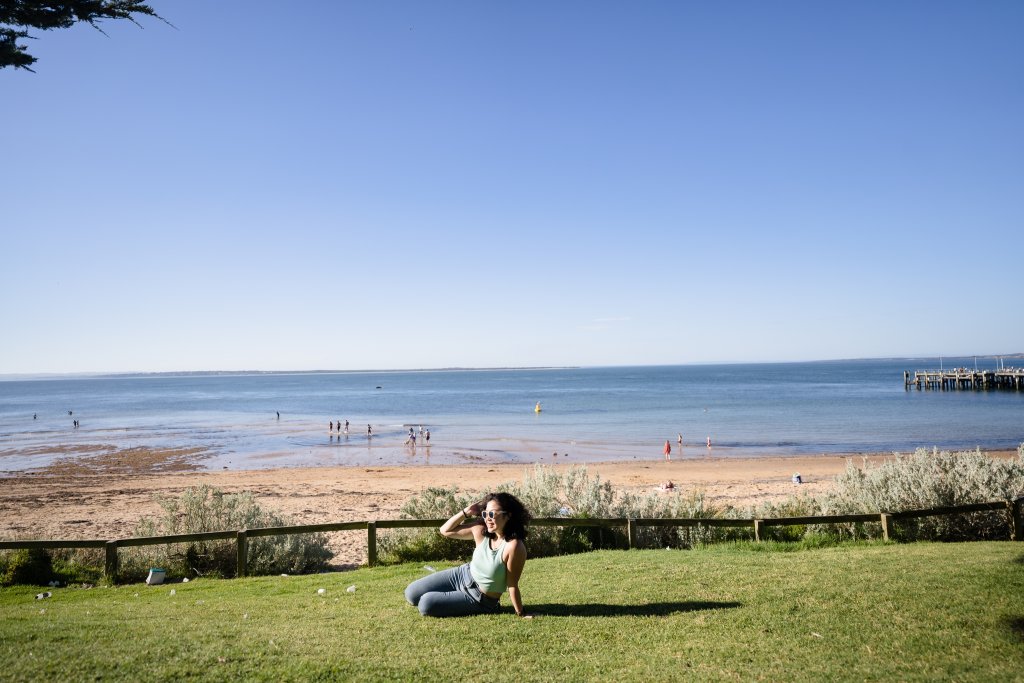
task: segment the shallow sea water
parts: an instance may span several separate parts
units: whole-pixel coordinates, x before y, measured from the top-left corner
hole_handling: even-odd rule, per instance
[[[938,358],[759,364],[457,371],[225,374],[170,376],[119,376],[0,381],[0,471],[16,471],[45,466],[59,457],[77,457],[126,447],[201,448],[208,455],[203,465],[215,469],[303,465],[547,461],[554,450],[587,461],[658,457],[666,439],[677,452],[676,434],[684,435],[684,454],[707,455],[706,438],[711,437],[715,457],[905,451],[918,447],[1012,449],[1024,441],[1024,391],[922,391],[904,389],[902,371],[938,367]],[[409,426],[431,431],[431,448],[403,446]],[[328,431],[328,421],[350,420],[349,435]],[[974,359],[944,359],[945,366],[974,367]],[[373,439],[366,438],[366,424],[373,424]]]

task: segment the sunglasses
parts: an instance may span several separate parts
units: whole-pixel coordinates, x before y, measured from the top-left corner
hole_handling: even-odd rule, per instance
[[[506,514],[505,511],[497,510],[499,511],[485,510],[480,513],[482,519],[494,519],[496,515],[502,515]]]

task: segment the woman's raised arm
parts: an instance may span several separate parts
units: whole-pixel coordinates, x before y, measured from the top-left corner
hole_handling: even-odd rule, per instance
[[[478,513],[479,504],[475,503],[465,509],[460,511],[454,515],[441,526],[439,530],[440,534],[446,537],[451,538],[465,540],[474,540],[475,536],[473,531],[474,527],[480,526],[483,522],[480,520],[469,522],[468,520]]]

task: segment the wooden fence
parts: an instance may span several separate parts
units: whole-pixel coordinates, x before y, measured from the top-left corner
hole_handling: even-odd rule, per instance
[[[1012,501],[994,501],[947,507],[884,513],[755,519],[699,518],[538,518],[531,520],[531,526],[619,528],[626,527],[628,548],[636,548],[639,527],[752,527],[756,541],[762,541],[766,527],[783,526],[874,522],[881,524],[883,539],[889,540],[896,522],[909,519],[987,511],[1007,511],[1009,518],[1011,540],[1024,541],[1024,496]],[[234,539],[236,543],[237,576],[247,576],[248,539],[269,536],[344,531],[365,531],[367,535],[367,565],[377,565],[377,529],[437,528],[446,521],[442,519],[420,520],[403,519],[347,522],[221,531],[150,537],[140,537],[111,540],[34,540],[0,541],[0,549],[63,548],[105,548],[105,578],[112,583],[116,583],[118,572],[118,548]]]

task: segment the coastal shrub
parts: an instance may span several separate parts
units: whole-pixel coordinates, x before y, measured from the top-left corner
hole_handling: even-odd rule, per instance
[[[515,495],[535,517],[561,517],[573,519],[602,518],[616,517],[615,507],[616,495],[610,482],[604,481],[597,475],[591,476],[585,466],[575,466],[561,472],[542,465],[537,465],[518,482],[510,482],[500,485],[497,489]],[[624,530],[582,526],[560,526],[550,527],[532,526],[528,546],[531,557],[551,556],[583,552],[601,548],[626,547]]]
[[[576,466],[561,472],[539,464],[520,481],[499,485],[495,490],[508,492],[520,499],[534,517],[561,517],[565,519],[663,517],[710,518],[721,516],[722,511],[708,504],[702,492],[653,493],[645,495],[616,491],[611,483],[588,473],[586,466]],[[623,548],[627,546],[625,527],[606,528],[569,524],[563,526],[530,526],[528,544],[530,557],[541,557],[583,552],[603,548]],[[469,553],[465,542],[444,538],[434,528],[411,530],[398,530],[379,537],[380,557],[387,562],[423,561],[432,559],[461,560]],[[401,518],[442,520],[483,497],[486,492],[460,492],[457,487],[439,488],[433,487],[410,499],[401,508]],[[709,527],[641,527],[638,531],[638,544],[642,547],[666,547],[685,548],[726,537],[729,530]]]
[[[881,538],[881,524],[876,523],[849,523],[803,524],[779,526],[770,526],[763,529],[762,541],[771,542],[798,543],[800,547],[829,547],[841,542]],[[758,519],[770,519],[819,516],[827,514],[821,500],[809,495],[801,494],[778,501],[768,501],[749,507],[736,517],[750,517]]]
[[[136,536],[158,536],[226,530],[284,526],[292,523],[286,517],[261,507],[251,493],[227,494],[206,485],[187,489],[179,498],[161,498],[162,516],[142,519],[136,529]],[[193,576],[200,575],[233,576],[236,572],[236,543],[232,540],[224,540],[131,548],[122,563],[122,574],[127,578],[141,578],[151,565],[165,568],[170,576]],[[308,573],[325,569],[333,554],[327,547],[327,535],[320,533],[257,537],[248,539],[248,570],[249,574]]]
[[[822,514],[820,501],[809,495],[795,495],[780,501],[765,501],[753,506],[731,510],[729,517],[763,519],[813,516]],[[768,526],[762,532],[762,541],[795,542],[800,541],[808,535],[810,526],[806,525]],[[825,532],[823,528],[815,528],[819,532]],[[823,527],[826,525],[817,525],[817,527]],[[754,538],[751,531],[750,537]]]
[[[711,518],[721,516],[722,511],[708,504],[702,491],[675,491],[644,494],[618,491],[609,482],[589,473],[585,466],[576,466],[561,472],[539,465],[520,482],[512,482],[499,487],[519,497],[536,517],[564,517],[570,519],[605,518]],[[532,527],[529,546],[532,556],[543,556],[582,552],[602,548],[625,548],[628,544],[625,527],[606,528],[568,525],[559,527]],[[721,529],[709,527],[638,527],[636,544],[640,547],[663,547],[686,548],[718,538],[721,534]]]
[[[493,490],[511,493],[521,500],[534,517],[609,517],[613,495],[610,484],[601,481],[599,477],[589,477],[583,467],[572,468],[563,474],[545,466],[538,466],[521,481],[502,484]],[[442,559],[455,561],[465,559],[468,553],[467,542],[442,537],[435,528],[410,530],[396,530],[378,537],[379,556],[386,562],[418,561]],[[601,547],[617,547],[625,544],[621,533],[589,527],[550,527],[530,526],[528,545],[531,557],[539,557],[585,551]],[[405,502],[400,510],[400,518],[442,520],[484,497],[489,491],[462,492],[456,487],[430,487]]]
[[[703,491],[694,489],[689,491],[677,490],[665,493],[650,493],[642,495],[630,492],[623,492],[619,494],[611,516],[631,518],[678,518],[703,519],[724,517],[727,510],[710,505]],[[688,548],[727,538],[731,532],[728,528],[704,526],[660,527],[640,526],[637,531],[637,545],[642,548]]]
[[[1011,500],[1024,494],[1024,445],[1014,459],[994,458],[978,450],[958,452],[920,449],[909,455],[894,454],[893,458],[875,466],[865,461],[860,468],[848,462],[846,470],[837,476],[832,489],[822,500],[824,514],[848,514],[882,512],[897,512],[916,509],[951,506],[997,500]],[[896,526],[900,540],[954,540],[1007,539],[1009,532],[1006,512],[994,511],[902,520]]]
[[[53,580],[53,569],[50,554],[46,549],[39,548],[17,550],[7,558],[6,565],[0,579],[0,585],[6,586],[17,585],[45,585]]]
[[[1024,443],[1013,460],[993,458],[978,451],[952,453],[921,449],[874,466],[865,461],[862,468],[849,463],[846,470],[837,476],[832,491],[820,497],[802,495],[740,508],[712,505],[700,490],[662,492],[642,494],[618,490],[580,465],[561,472],[539,464],[519,482],[508,482],[496,488],[518,496],[535,517],[592,518],[708,518],[758,519],[887,512],[956,505],[1001,499],[1010,500],[1024,494]],[[904,540],[968,540],[1008,538],[1009,528],[1006,512],[996,511],[899,521],[896,538]],[[528,544],[532,558],[587,551],[600,548],[624,548],[627,544],[625,527],[606,529],[571,524],[557,527],[531,526]],[[462,560],[469,554],[465,542],[445,539],[434,528],[411,531],[397,531],[379,539],[384,561]],[[868,541],[882,539],[880,522],[771,526],[763,531],[766,542],[796,543],[801,547],[825,547],[848,541]],[[745,542],[754,538],[751,527],[638,527],[637,546],[644,548],[687,548],[723,541]],[[457,487],[428,489],[406,502],[402,509],[403,518],[443,520],[483,496],[483,492],[460,492]]]
[[[467,555],[466,542],[450,539],[440,535],[435,527],[423,529],[409,529],[389,530],[378,534],[378,555],[381,561],[397,563],[430,560],[461,560]],[[406,501],[400,508],[400,519],[446,519],[480,499],[483,495],[460,492],[457,486],[449,487],[429,487],[419,494]]]

